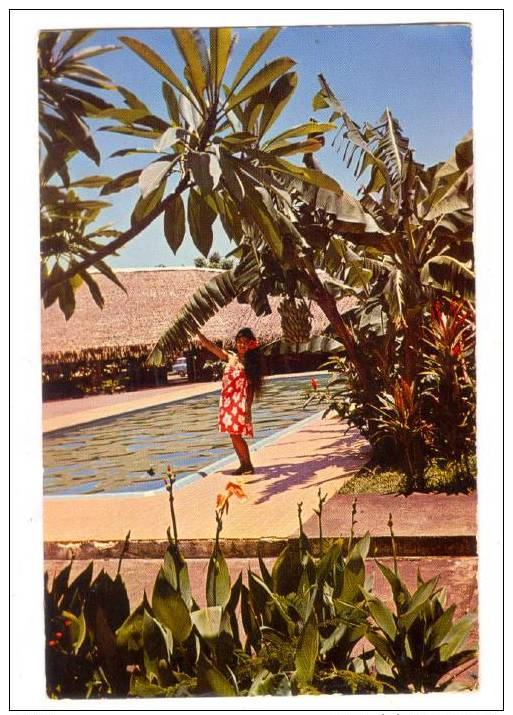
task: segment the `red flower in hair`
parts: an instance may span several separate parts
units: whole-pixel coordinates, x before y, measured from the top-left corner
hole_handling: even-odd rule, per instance
[[[258,346],[258,342],[256,339],[252,339],[247,342],[246,346],[248,350],[253,350],[257,348]]]

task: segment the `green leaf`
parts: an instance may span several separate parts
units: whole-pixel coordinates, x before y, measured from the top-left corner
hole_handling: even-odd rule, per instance
[[[204,658],[201,658],[198,668],[198,688],[203,695],[212,694],[225,697],[237,696],[237,692],[229,681],[225,677],[222,673]]]
[[[437,577],[434,577],[427,582],[422,584],[412,596],[409,606],[407,611],[399,617],[398,622],[399,627],[402,629],[408,630],[422,608],[426,602],[431,596],[435,588],[437,581]]]
[[[274,674],[265,669],[256,674],[248,691],[247,696],[254,696],[268,695],[279,696],[287,696],[292,694],[290,682],[286,674],[282,673],[278,673]]]
[[[409,607],[411,596],[406,586],[400,578],[385,565],[376,560],[377,566],[390,584],[392,589],[394,600],[398,614],[404,613]]]
[[[275,136],[265,144],[264,149],[268,151],[281,142],[286,139],[313,134],[324,133],[336,128],[336,125],[332,123],[326,123],[308,122],[289,129]]]
[[[203,103],[203,94],[207,84],[207,79],[201,62],[199,49],[193,34],[190,30],[183,28],[173,28],[172,33],[179,50],[185,62],[190,79],[191,85],[198,100]]]
[[[105,118],[114,119],[126,124],[137,123],[137,120],[141,119],[144,117],[148,116],[148,110],[140,108],[139,109],[125,108],[109,108],[97,112],[95,116],[99,118]]]
[[[323,656],[327,654],[330,650],[334,648],[347,633],[347,625],[344,623],[339,623],[335,628],[329,636],[321,639],[320,655]]]
[[[297,85],[297,73],[291,72],[282,76],[273,84],[262,112],[260,123],[260,136],[263,136],[271,127],[279,117],[291,98]]]
[[[296,674],[297,680],[301,683],[311,683],[315,670],[315,666],[319,648],[319,632],[316,624],[310,619],[301,632],[295,657]]]
[[[319,150],[324,146],[322,141],[314,139],[293,143],[288,143],[284,142],[282,146],[275,147],[269,150],[274,156],[287,156],[297,154],[312,153]]]
[[[472,628],[476,620],[476,615],[471,613],[464,616],[457,623],[453,625],[440,646],[440,660],[446,661],[453,656],[458,654],[467,639]]]
[[[284,596],[297,591],[302,571],[302,565],[299,556],[298,544],[289,543],[278,556],[272,568],[272,573],[273,591],[278,594]]]
[[[156,190],[168,173],[174,162],[168,161],[160,160],[150,164],[146,168],[141,171],[138,179],[138,183],[142,198],[144,199],[148,197],[152,192]]]
[[[75,295],[74,290],[69,281],[66,281],[59,286],[58,298],[59,306],[65,317],[66,321],[70,319],[74,312],[75,308]]]
[[[132,126],[116,125],[114,126],[106,126],[100,127],[99,131],[105,131],[151,139],[158,139],[163,131],[161,130],[140,129]]]
[[[117,89],[124,98],[126,105],[133,109],[144,109],[147,115],[150,113],[147,106],[134,94],[130,91],[123,87],[118,85]]]
[[[213,606],[204,608],[191,612],[190,615],[192,622],[202,637],[207,640],[213,640],[217,638],[220,633],[222,614],[223,610],[221,606]]]
[[[452,257],[447,255],[440,255],[432,258],[425,263],[420,274],[420,279],[423,284],[446,291],[457,294],[466,299],[473,300],[475,293],[475,275],[467,263],[463,263]]]
[[[142,630],[144,649],[144,663],[147,675],[155,675],[160,681],[161,670],[166,667],[170,660],[173,648],[171,634],[165,631],[161,624],[150,615],[148,611],[144,610]]]
[[[259,280],[259,274],[256,260],[253,255],[249,260],[243,260],[236,267],[218,274],[204,284],[194,293],[159,339],[145,362],[149,365],[160,365],[165,355],[177,353],[185,348],[190,340],[205,323],[223,307],[227,305],[244,290],[254,287]]]
[[[143,645],[143,619],[145,611],[145,600],[132,612],[121,626],[116,630],[116,640],[118,648],[125,648],[134,651],[139,651]]]
[[[216,155],[205,152],[198,152],[190,150],[187,155],[187,167],[191,172],[195,183],[203,194],[211,193],[218,185],[221,174],[221,169],[219,161]]]
[[[95,175],[84,177],[81,179],[79,179],[69,184],[70,187],[76,187],[95,188],[102,187],[111,181],[111,177],[105,176]]]
[[[145,197],[140,197],[132,213],[131,220],[133,225],[137,225],[150,213],[159,205],[163,196],[165,188],[165,180],[151,193]]]
[[[231,87],[232,91],[235,90],[240,83],[255,65],[268,48],[280,31],[280,27],[275,27],[269,29],[262,33],[262,34],[250,49],[241,64],[237,72]]]
[[[183,95],[190,97],[189,93],[187,89],[177,76],[158,54],[146,45],[138,40],[125,36],[118,38],[161,75]]]
[[[263,355],[272,355],[277,354],[281,355],[307,353],[329,353],[342,351],[344,348],[343,344],[336,340],[325,336],[315,336],[308,341],[300,343],[292,343],[286,340],[280,340],[268,344],[262,349]]]
[[[152,609],[155,617],[162,623],[169,628],[175,640],[179,642],[184,642],[188,637],[192,629],[192,623],[187,606],[179,594],[172,587],[161,569],[154,584],[152,599]]]
[[[100,193],[102,195],[106,195],[118,192],[137,184],[141,170],[134,170],[123,174],[110,181],[104,185]]]
[[[185,211],[183,201],[181,195],[176,194],[167,206],[164,213],[164,233],[167,243],[175,255],[183,241],[185,234]]]
[[[78,616],[68,611],[62,611],[62,617],[71,621],[71,625],[69,627],[70,640],[72,645],[74,654],[77,655],[80,648],[85,640],[87,632],[87,628],[83,610],[82,608]]]
[[[290,68],[296,64],[294,61],[289,58],[284,57],[273,61],[267,65],[254,75],[252,79],[235,95],[232,94],[226,105],[226,109],[229,110],[238,105],[272,83],[277,78],[287,72]]]
[[[200,194],[192,188],[189,193],[187,211],[189,228],[193,242],[196,247],[206,258],[209,255],[213,241],[212,225],[216,219],[216,214]]]
[[[210,28],[210,59],[214,83],[217,88],[221,86],[230,53],[232,43],[231,28]]]
[[[431,649],[436,648],[441,644],[449,632],[452,626],[452,620],[457,606],[454,604],[444,611],[431,627],[428,632],[428,645]]]
[[[180,115],[178,101],[174,92],[171,86],[168,83],[164,82],[162,84],[162,91],[163,95],[167,108],[169,117],[173,121],[175,125],[180,125]]]
[[[367,602],[370,613],[377,624],[386,634],[393,642],[397,634],[397,627],[392,613],[381,600],[376,597],[369,594],[365,594],[367,598]]]
[[[207,602],[208,606],[220,606],[225,607],[230,599],[231,585],[228,567],[220,549],[215,548],[209,562],[207,574],[206,591]]]
[[[72,49],[83,42],[91,37],[95,34],[96,30],[75,30],[70,33],[68,38],[63,45],[61,50],[61,54],[65,55]]]

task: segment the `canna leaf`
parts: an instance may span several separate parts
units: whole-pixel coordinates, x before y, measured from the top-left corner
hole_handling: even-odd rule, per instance
[[[369,610],[374,620],[382,631],[393,641],[394,641],[397,634],[397,626],[392,613],[381,600],[374,596],[370,596],[370,594],[365,593]]]
[[[208,606],[220,606],[224,608],[229,601],[231,590],[231,583],[227,564],[220,550],[216,548],[210,559],[207,572],[206,592],[207,602]]]
[[[298,682],[305,684],[310,683],[313,679],[317,657],[319,650],[319,632],[317,626],[311,618],[301,632],[295,657],[295,661],[296,669],[295,674]]]
[[[223,610],[221,606],[213,606],[204,608],[191,612],[190,616],[193,623],[201,636],[207,640],[213,640],[217,638],[220,633],[222,614]]]
[[[192,629],[192,623],[188,608],[184,601],[176,590],[174,589],[166,578],[161,568],[154,585],[152,600],[152,608],[154,616],[171,631],[174,639],[179,642],[184,642],[188,637]]]

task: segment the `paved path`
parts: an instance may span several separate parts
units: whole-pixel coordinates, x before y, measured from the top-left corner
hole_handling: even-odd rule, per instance
[[[294,432],[285,434],[277,441],[261,448],[252,456],[256,474],[243,477],[243,483],[248,499],[243,503],[232,497],[222,533],[223,538],[288,537],[297,529],[297,502],[303,502],[303,513],[307,519],[317,504],[317,492],[319,487],[331,497],[367,459],[367,442],[354,431],[346,433],[337,419],[319,419]],[[168,493],[164,490],[156,493],[113,496],[48,497],[44,501],[44,536],[46,542],[104,541],[123,539],[130,529],[132,540],[147,539],[165,539],[170,520]],[[214,536],[216,527],[214,512],[217,494],[222,492],[230,478],[229,471],[238,465],[235,461],[220,472],[214,472],[176,492],[175,503],[180,539],[209,539]]]

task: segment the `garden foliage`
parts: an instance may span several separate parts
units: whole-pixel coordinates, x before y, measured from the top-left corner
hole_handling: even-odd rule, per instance
[[[102,570],[94,579],[92,562],[70,583],[71,563],[55,577],[51,586],[45,581],[47,691],[51,698],[231,696],[442,691],[455,686],[453,669],[474,661],[475,649],[464,646],[475,618],[471,613],[454,623],[454,604],[446,608],[444,591],[438,588],[436,578],[424,583],[419,574],[417,589],[411,594],[397,572],[377,563],[392,589],[394,611],[372,593],[372,578],[367,575],[365,562],[371,542],[368,534],[360,539],[319,540],[319,555],[300,528],[300,539],[290,541],[269,570],[261,557],[258,572],[249,569],[245,583],[241,574],[232,582],[219,539],[230,495],[245,496],[240,486],[230,482],[227,493],[218,497],[216,540],[207,571],[204,608],[199,606],[191,590],[187,563],[181,553],[174,520],[174,539],[168,531],[169,545],[149,599],[145,592],[141,603],[130,613],[126,588],[121,575],[122,556],[114,580]],[[172,484],[168,486],[172,513]],[[129,546],[127,537],[123,553]]]

